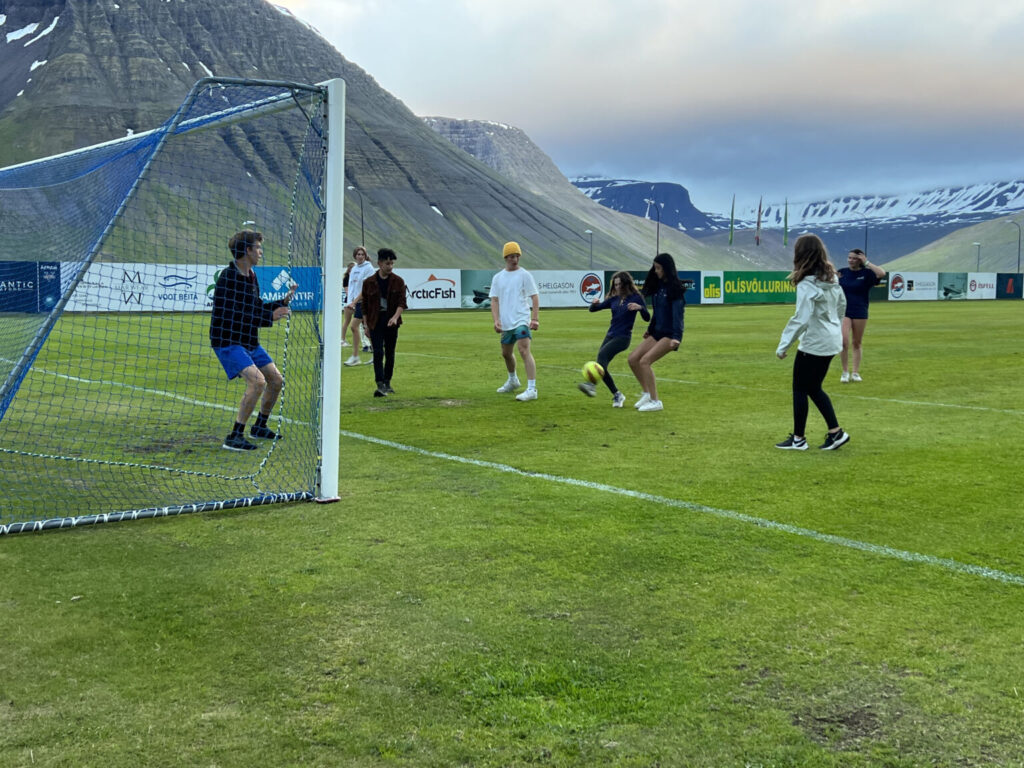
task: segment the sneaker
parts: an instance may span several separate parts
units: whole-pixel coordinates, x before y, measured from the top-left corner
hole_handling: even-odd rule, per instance
[[[854,372],[850,374],[850,380],[853,382],[860,382],[863,380],[862,379],[859,373],[855,372]]]
[[[261,439],[276,440],[281,439],[281,436],[277,433],[265,426],[259,426],[254,424],[250,429],[250,433],[251,437]]]
[[[637,411],[644,412],[659,411],[663,410],[663,403],[659,400],[651,400],[648,398],[649,401],[638,407]]]
[[[846,371],[841,372],[840,383],[848,383],[850,380],[850,374]]]
[[[821,450],[835,450],[837,449],[849,441],[850,437],[844,430],[840,429],[837,433],[827,433],[824,444],[818,447]]]
[[[346,341],[342,341],[340,346],[343,348],[351,347],[350,343]]]
[[[361,348],[363,352],[372,352],[372,346],[368,343],[363,342],[362,348]]]
[[[634,405],[634,408],[639,409],[643,406],[650,402],[651,399],[648,393],[644,392]]]
[[[781,442],[775,444],[775,447],[784,450],[797,450],[802,451],[807,450],[808,446],[807,442],[805,438],[799,438],[792,434],[790,434],[786,439]]]
[[[222,447],[229,450],[240,451],[249,451],[256,450],[257,446],[245,439],[244,435],[232,433],[227,436],[223,442]]]
[[[385,393],[389,395],[395,393],[389,382],[384,382],[383,387]]]
[[[594,384],[587,382],[580,382],[578,385],[579,390],[589,397],[596,397],[596,387]]]
[[[504,384],[495,391],[498,393],[507,393],[512,392],[520,386],[520,381],[516,378],[511,378]]]
[[[372,365],[374,361],[372,355],[370,358],[365,361],[363,361],[363,365]]]
[[[374,397],[387,397],[387,392],[386,385],[382,382],[378,382],[373,394]]]
[[[360,360],[357,354],[352,356],[343,362],[344,366],[355,366],[360,364]]]
[[[616,392],[613,399],[612,407],[618,408],[622,408],[626,399],[624,394],[620,392]]]
[[[538,399],[538,393],[536,389],[528,389],[516,396],[516,401],[527,401],[534,400]]]

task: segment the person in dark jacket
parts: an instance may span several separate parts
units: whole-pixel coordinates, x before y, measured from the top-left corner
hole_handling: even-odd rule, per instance
[[[645,321],[649,322],[651,318],[644,301],[630,274],[624,270],[614,273],[611,282],[611,288],[603,301],[596,301],[589,306],[589,311],[594,312],[610,308],[612,317],[609,328],[597,355],[597,362],[604,371],[603,381],[613,396],[613,407],[622,408],[625,401],[625,395],[617,389],[609,369],[609,364],[615,356],[629,347],[636,314],[639,312]],[[596,394],[596,385],[589,382],[582,382],[577,386],[585,394],[593,398]]]
[[[258,281],[253,267],[259,263],[263,254],[263,234],[246,229],[232,236],[228,245],[234,260],[220,273],[215,286],[209,336],[212,346],[230,381],[240,375],[245,381],[246,386],[232,431],[225,439],[222,448],[246,452],[258,447],[244,437],[245,426],[257,402],[261,401],[258,415],[250,431],[251,437],[274,440],[280,436],[267,426],[267,421],[283,387],[283,378],[270,356],[259,343],[259,330],[290,314],[289,304],[297,286],[293,282],[284,300],[266,303],[261,300]]]
[[[640,344],[629,354],[628,362],[643,391],[641,397],[634,406],[638,410],[644,412],[663,410],[663,404],[659,398],[652,364],[668,353],[679,349],[684,329],[685,289],[679,277],[674,260],[669,253],[661,253],[656,256],[643,285],[643,296],[650,296],[653,310],[652,318]]]
[[[392,271],[397,256],[392,249],[384,248],[377,251],[378,271],[364,280],[361,295],[361,302],[364,324],[369,330],[373,353],[373,361],[376,382],[375,397],[383,397],[394,393],[391,384],[394,368],[394,358],[397,342],[398,330],[402,323],[402,313],[407,307],[405,281]]]

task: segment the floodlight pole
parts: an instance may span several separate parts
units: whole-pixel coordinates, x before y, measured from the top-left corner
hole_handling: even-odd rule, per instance
[[[977,247],[977,262],[976,271],[980,273],[980,260],[981,242],[974,242],[973,245]]]
[[[360,245],[365,248],[364,214],[363,201],[360,191],[354,185],[348,185],[347,189],[356,193],[359,199],[360,213]]]
[[[590,264],[590,269],[593,270],[593,230],[588,229],[583,233],[589,236]]]

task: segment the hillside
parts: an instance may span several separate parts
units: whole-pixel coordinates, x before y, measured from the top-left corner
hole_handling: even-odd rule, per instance
[[[518,239],[533,268],[584,267],[589,259],[588,227],[594,231],[595,252],[615,254],[615,263],[642,269],[650,260],[637,247],[637,237],[622,241],[619,229],[599,216],[586,218],[516,184],[438,136],[359,67],[344,58],[314,30],[290,14],[262,0],[127,0],[96,2],[88,0],[29,0],[3,7],[0,26],[0,165],[14,164],[154,128],[170,117],[195,81],[208,75],[320,83],[338,76],[347,82],[346,181],[360,192],[368,247],[394,246],[408,266],[490,267],[500,263],[500,246],[506,239]],[[360,197],[346,195],[346,250],[359,240]],[[710,261],[713,251],[695,249],[688,262]],[[246,45],[239,45],[239,30],[245,30]]]

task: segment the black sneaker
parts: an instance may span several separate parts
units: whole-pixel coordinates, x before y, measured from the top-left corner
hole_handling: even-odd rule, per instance
[[[276,440],[281,439],[281,436],[267,427],[254,424],[250,429],[250,433],[251,437],[261,439]]]
[[[786,439],[781,442],[775,444],[775,447],[784,450],[798,450],[802,451],[807,450],[808,446],[805,438],[799,438],[792,434],[790,434]]]
[[[837,449],[849,441],[850,437],[844,430],[840,429],[837,433],[827,433],[824,444],[818,447],[821,450],[835,450]]]
[[[377,382],[377,387],[372,395],[375,397],[387,397],[387,392],[386,385],[382,382]]]
[[[222,445],[224,449],[239,451],[249,451],[256,450],[257,446],[245,439],[244,435],[232,433],[226,437]]]
[[[386,394],[391,395],[389,394],[394,394],[395,392],[391,386],[390,382],[384,382],[384,390]]]

